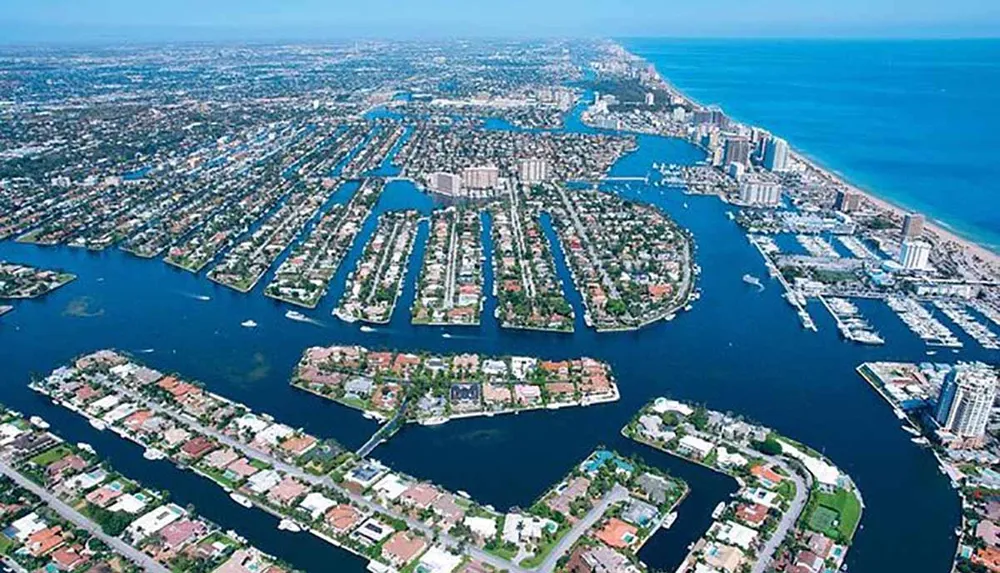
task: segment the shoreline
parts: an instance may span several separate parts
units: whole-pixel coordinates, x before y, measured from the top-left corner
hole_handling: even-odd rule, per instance
[[[940,240],[955,243],[967,250],[971,254],[994,264],[1000,265],[1000,245],[992,245],[971,236],[965,236],[959,231],[952,228],[935,216],[906,207],[896,199],[885,198],[874,191],[860,187],[849,180],[847,175],[841,174],[818,159],[806,153],[789,141],[789,154],[826,177],[844,186],[850,191],[858,193],[877,207],[891,212],[895,215],[901,217],[910,212],[918,212],[925,217],[924,229]],[[665,78],[652,62],[628,49],[621,41],[611,39],[611,43],[633,58],[649,64],[655,72],[656,79],[690,104],[704,107],[706,106],[687,94],[676,85]],[[740,121],[746,125],[764,128],[753,123]]]

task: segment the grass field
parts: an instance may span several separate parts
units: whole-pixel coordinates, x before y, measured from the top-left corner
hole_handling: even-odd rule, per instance
[[[30,459],[31,462],[39,466],[45,467],[52,463],[61,459],[73,452],[65,445],[60,445],[41,453]]]
[[[818,492],[814,494],[809,504],[811,509],[806,519],[806,523],[809,528],[823,533],[831,538],[848,541],[852,538],[861,515],[861,506],[857,498],[849,491],[842,489],[837,489],[834,493]]]

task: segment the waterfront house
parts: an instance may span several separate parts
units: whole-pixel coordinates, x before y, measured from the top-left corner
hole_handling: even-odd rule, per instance
[[[596,532],[595,537],[611,547],[618,549],[622,549],[628,547],[634,543],[637,539],[636,535],[638,531],[636,527],[625,522],[617,518],[611,518]]]
[[[496,384],[487,382],[482,385],[482,393],[484,402],[489,406],[508,405],[511,401],[511,391],[509,386],[502,384]]]
[[[285,476],[280,482],[269,490],[267,496],[271,502],[280,506],[289,506],[309,489],[308,488],[290,476]]]
[[[332,528],[337,534],[344,534],[352,530],[357,523],[359,523],[363,516],[357,508],[347,504],[340,504],[327,510],[324,519],[328,526]]]
[[[638,527],[646,527],[658,516],[659,512],[656,507],[637,499],[630,498],[627,502],[622,512],[621,519]]]
[[[516,400],[518,403],[524,406],[529,406],[537,404],[541,402],[541,389],[539,386],[528,384],[515,384],[513,389]]]
[[[401,568],[408,564],[422,553],[427,546],[426,541],[412,533],[405,531],[399,531],[389,538],[382,547],[381,555],[396,567]]]
[[[30,553],[32,557],[38,558],[47,554],[65,543],[65,539],[62,534],[62,527],[57,525],[43,529],[31,534],[25,542],[25,549]]]

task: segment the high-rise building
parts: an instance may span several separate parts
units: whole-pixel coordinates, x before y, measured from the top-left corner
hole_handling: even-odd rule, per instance
[[[924,270],[928,268],[931,246],[927,242],[919,240],[905,240],[902,244],[898,261],[905,270]]]
[[[763,162],[765,168],[774,172],[781,172],[787,170],[789,146],[786,141],[777,137],[773,137],[768,140],[765,150]]]
[[[938,400],[935,416],[936,420],[943,430],[973,445],[981,445],[989,418],[996,396],[998,379],[996,371],[985,363],[957,363],[945,378]]]
[[[919,237],[922,235],[924,223],[924,219],[923,215],[916,213],[907,213],[904,217],[904,222],[902,231],[904,239]]]
[[[834,210],[847,213],[857,210],[860,206],[861,197],[859,193],[841,189],[837,191],[836,199],[834,205]]]
[[[548,162],[543,159],[536,159],[525,159],[519,162],[519,177],[522,183],[532,184],[542,182],[548,179]]]
[[[498,187],[498,179],[499,171],[497,167],[493,166],[482,166],[478,167],[468,167],[463,170],[461,180],[462,186],[468,189],[492,189]]]
[[[727,165],[735,163],[743,165],[748,164],[750,155],[750,143],[748,139],[744,137],[726,137],[724,145],[723,164]]]
[[[645,102],[646,106],[653,106],[655,103],[655,94],[652,92],[647,92],[645,95]]]
[[[770,206],[779,206],[781,197],[781,187],[778,182],[760,178],[759,176],[752,176],[755,174],[747,174],[740,182],[740,187],[739,196],[742,203],[747,205]]]
[[[452,196],[457,196],[461,195],[462,183],[462,178],[455,174],[444,172],[435,172],[428,175],[428,186],[431,191],[445,195]]]

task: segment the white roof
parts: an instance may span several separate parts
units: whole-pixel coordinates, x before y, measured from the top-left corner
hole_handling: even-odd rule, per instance
[[[652,407],[653,411],[662,414],[668,411],[674,411],[686,416],[691,415],[694,411],[692,408],[680,402],[664,398],[656,398]]]
[[[9,423],[4,423],[0,425],[0,445],[6,445],[10,443],[24,431]]]
[[[266,492],[281,482],[281,476],[278,471],[272,469],[268,469],[259,472],[249,477],[246,484],[249,489],[255,493],[262,494]]]
[[[494,374],[505,373],[507,372],[507,365],[503,360],[488,359],[483,361],[481,369],[484,373],[490,373]]]
[[[724,446],[719,446],[716,451],[717,453],[717,461],[719,465],[726,466],[744,466],[748,464],[748,460],[744,456],[737,452],[730,453]]]
[[[327,498],[319,492],[309,492],[300,504],[299,507],[311,513],[314,519],[336,504],[336,502]]]
[[[141,498],[133,494],[126,493],[118,497],[115,501],[116,502],[107,509],[112,512],[123,511],[132,514],[136,514],[143,510],[147,505],[145,497]]]
[[[411,486],[395,474],[391,473],[385,476],[372,487],[385,499],[391,501],[395,501]]]
[[[271,425],[256,435],[255,438],[260,441],[272,445],[277,445],[281,439],[294,434],[294,429],[282,424],[276,423]]]
[[[232,421],[240,430],[247,431],[256,434],[268,427],[269,423],[252,413],[248,413]]]
[[[721,525],[716,535],[719,540],[729,544],[736,545],[744,549],[748,549],[757,536],[757,532],[748,527],[733,521],[727,521]]]
[[[523,539],[536,539],[541,537],[544,529],[550,525],[556,525],[550,520],[532,516],[525,516],[513,513],[508,513],[505,519],[503,531],[503,540],[518,544]]]
[[[110,424],[113,424],[118,421],[127,417],[137,410],[138,406],[133,403],[121,403],[111,410],[102,416],[102,420]]]
[[[763,488],[757,487],[742,492],[742,497],[747,500],[769,507],[774,507],[777,496],[776,492],[769,491]]]
[[[86,491],[101,483],[106,479],[108,474],[105,470],[99,468],[95,470],[84,474],[79,474],[65,480],[61,485],[68,490],[77,490]]]
[[[692,435],[685,435],[679,442],[680,447],[692,450],[698,452],[703,456],[708,455],[714,447],[714,444],[705,440]]]
[[[94,402],[89,406],[88,410],[93,411],[102,411],[110,409],[119,403],[120,399],[118,395],[114,394],[110,394]]]
[[[430,548],[420,559],[416,569],[422,573],[450,573],[456,569],[462,562],[462,557],[451,553],[439,546],[435,545]]]
[[[840,472],[836,467],[829,464],[824,461],[811,456],[801,451],[784,441],[779,439],[778,441],[782,448],[783,454],[793,457],[801,461],[819,482],[828,485],[837,485]]]
[[[139,518],[127,527],[127,531],[131,533],[133,539],[142,539],[157,532],[186,514],[184,510],[175,504],[169,504],[154,509]]]
[[[497,530],[497,523],[495,519],[483,517],[465,517],[463,522],[472,532],[481,537],[488,539],[495,537]]]
[[[46,528],[47,525],[36,513],[32,512],[13,522],[9,527],[16,531],[15,538],[19,541],[23,543],[33,534]]]

